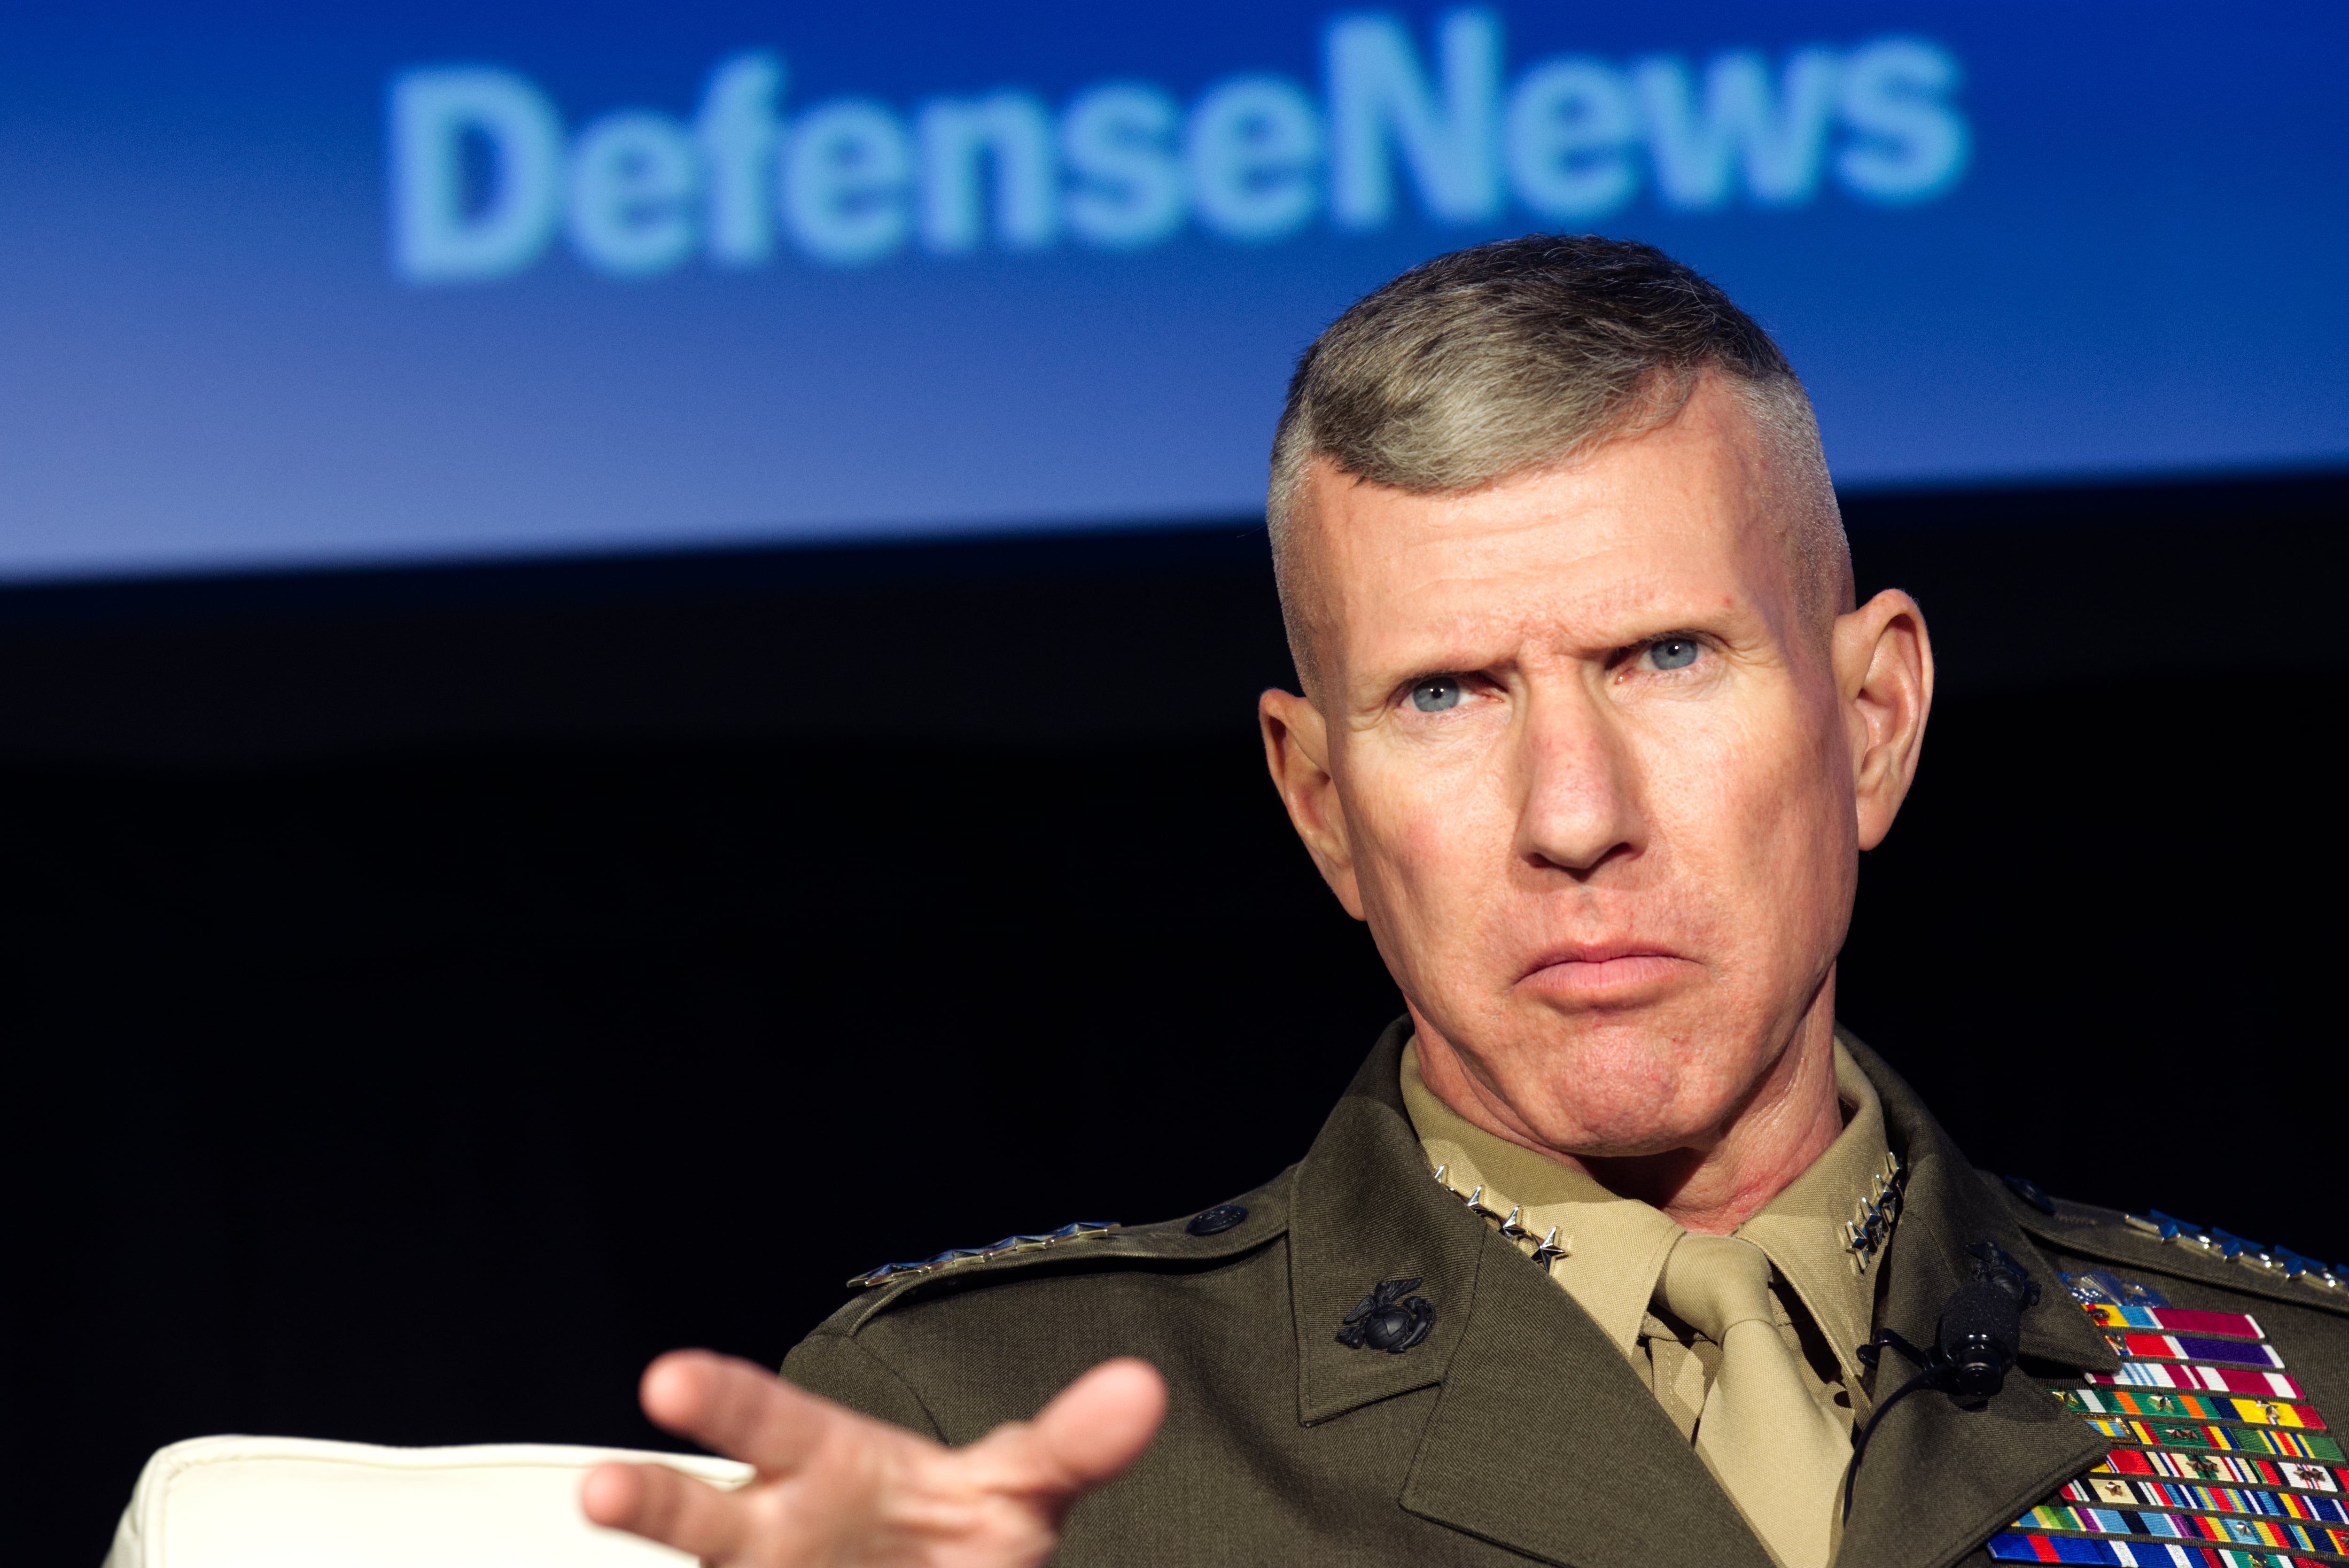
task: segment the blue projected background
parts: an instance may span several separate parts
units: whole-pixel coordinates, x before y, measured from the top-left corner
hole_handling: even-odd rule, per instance
[[[1837,478],[1857,486],[2336,464],[2349,459],[2349,122],[2337,87],[2349,16],[2340,6],[1808,4],[1356,10],[1281,4],[779,6],[354,3],[339,5],[84,6],[16,16],[0,59],[0,577],[47,577],[1175,521],[1257,511],[1270,426],[1293,356],[1350,298],[1413,261],[1478,239],[1552,228],[1649,238],[1713,274],[1777,333],[1814,391]]]

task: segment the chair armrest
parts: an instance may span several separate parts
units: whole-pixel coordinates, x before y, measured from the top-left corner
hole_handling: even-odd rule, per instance
[[[750,1474],[749,1466],[707,1457],[554,1445],[509,1444],[407,1449],[303,1439],[222,1436],[189,1439],[160,1449],[143,1469],[104,1568],[684,1568],[692,1560],[666,1548],[589,1524],[577,1505],[580,1480],[593,1465],[613,1459],[663,1463],[721,1486],[740,1485]]]

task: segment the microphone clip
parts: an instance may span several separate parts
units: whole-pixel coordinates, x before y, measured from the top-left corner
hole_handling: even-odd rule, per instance
[[[2027,1271],[1993,1241],[1973,1243],[1967,1250],[1973,1259],[1971,1280],[1950,1297],[1938,1321],[1933,1348],[1922,1350],[1894,1330],[1885,1329],[1856,1353],[1863,1365],[1874,1370],[1885,1347],[1896,1350],[1918,1368],[1917,1384],[1941,1388],[1963,1403],[1977,1404],[1998,1393],[2017,1356],[2021,1312],[2041,1300],[2041,1287]]]
[[[1845,1487],[1844,1511],[1847,1518],[1857,1466],[1868,1441],[1895,1405],[1921,1387],[1944,1390],[1962,1408],[1980,1409],[2002,1388],[2004,1377],[2017,1359],[2022,1312],[2041,1299],[2041,1288],[2028,1272],[1996,1243],[1984,1240],[1969,1245],[1972,1278],[1950,1296],[1940,1315],[1931,1349],[1921,1349],[1893,1330],[1884,1329],[1856,1353],[1863,1365],[1875,1370],[1886,1347],[1896,1351],[1918,1368],[1915,1374],[1878,1405],[1868,1423],[1857,1434]]]

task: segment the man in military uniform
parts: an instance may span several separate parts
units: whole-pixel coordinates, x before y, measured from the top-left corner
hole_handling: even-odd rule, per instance
[[[1300,363],[1276,440],[1268,517],[1302,694],[1267,692],[1259,711],[1270,769],[1298,830],[1340,902],[1370,927],[1407,1001],[1300,1163],[1228,1203],[1160,1225],[1087,1225],[880,1270],[772,1376],[700,1352],[657,1361],[643,1391],[654,1418],[759,1469],[732,1494],[656,1467],[605,1466],[585,1486],[588,1515],[726,1563],[1345,1563],[1750,1565],[1754,1568],[2039,1560],[2217,1568],[2349,1559],[2344,1457],[2318,1410],[2349,1408],[2344,1282],[2326,1267],[2173,1221],[2084,1209],[1976,1172],[1895,1073],[1834,1023],[1835,973],[1862,851],[1883,840],[1916,770],[1933,683],[1922,614],[1898,591],[1859,603],[1808,400],[1775,346],[1716,288],[1646,246],[1540,237],[1461,252],[1408,273],[1350,308]]]

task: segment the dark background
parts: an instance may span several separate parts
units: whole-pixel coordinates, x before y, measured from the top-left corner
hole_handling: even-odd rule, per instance
[[[657,1444],[632,1408],[635,1371],[658,1349],[699,1342],[773,1364],[870,1264],[1085,1218],[1148,1221],[1207,1205],[1294,1160],[1397,1001],[1369,944],[1322,890],[1261,774],[1249,702],[1288,672],[1260,532],[1237,524],[1149,536],[26,591],[0,598],[0,1002],[7,1021],[0,1277],[11,1559],[95,1565],[143,1457],[176,1438],[243,1430],[418,1444],[514,1439]],[[2331,1121],[2340,1033],[2331,1004],[2344,841],[2332,739],[2344,663],[2335,628],[2349,480],[2324,477],[1851,500],[1862,588],[1909,586],[1932,620],[1944,675],[1921,781],[1889,846],[1868,858],[1842,1015],[1911,1078],[1976,1160],[2087,1201],[2164,1209],[2332,1258],[2349,1257]]]

